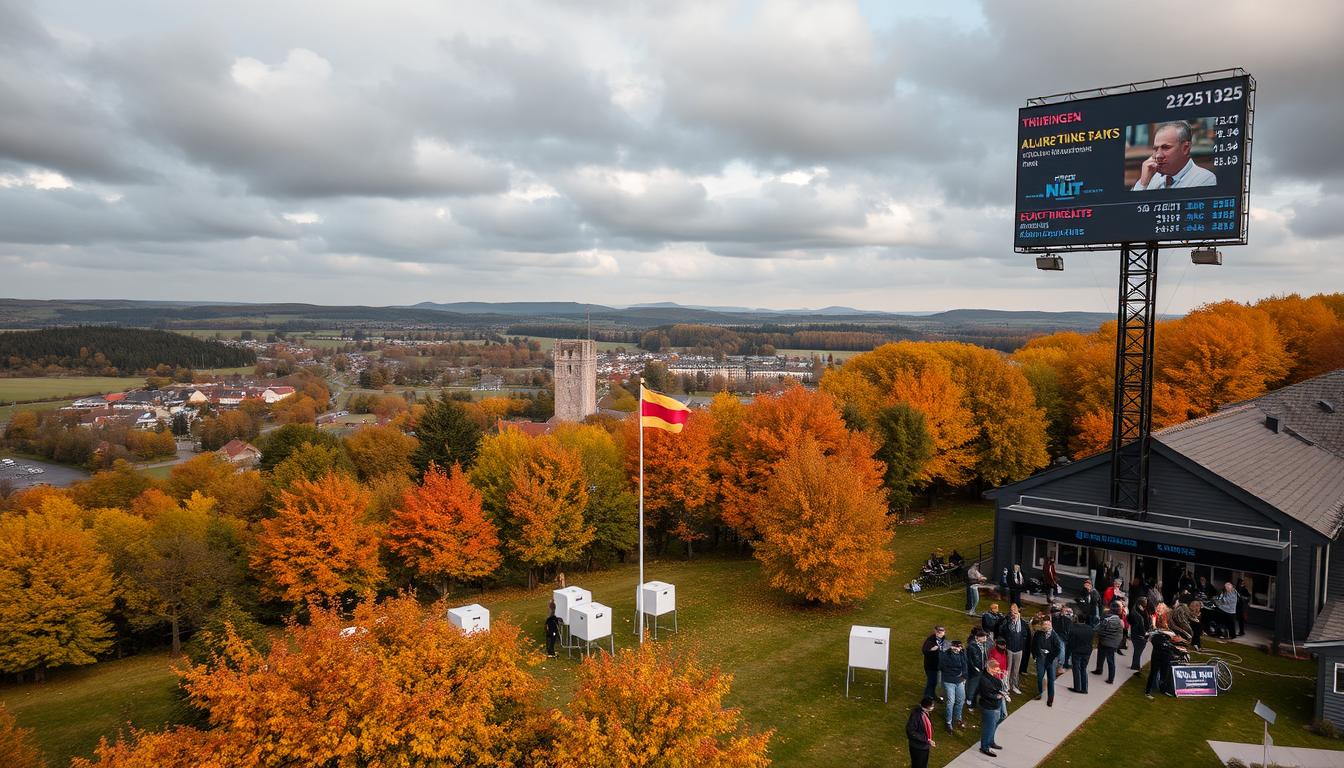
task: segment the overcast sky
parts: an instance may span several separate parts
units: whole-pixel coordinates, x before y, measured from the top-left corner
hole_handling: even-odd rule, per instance
[[[1016,109],[1033,96],[1241,65],[1258,79],[1250,246],[1226,250],[1223,267],[1191,267],[1184,252],[1168,252],[1159,283],[1161,312],[1179,312],[1211,300],[1344,290],[1344,2],[871,2],[413,2],[92,2],[0,0],[0,297],[111,298],[386,305],[434,301],[585,301],[613,304],[661,301],[786,308],[840,305],[892,311],[966,308],[1114,310],[1117,254],[1070,255],[1063,273],[1040,273],[1010,246]]]

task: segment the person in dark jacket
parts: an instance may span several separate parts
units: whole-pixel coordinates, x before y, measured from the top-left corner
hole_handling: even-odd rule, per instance
[[[1139,597],[1129,614],[1129,633],[1133,648],[1133,656],[1131,662],[1130,669],[1136,672],[1140,671],[1142,664],[1142,656],[1147,642],[1147,638],[1154,628],[1152,618],[1149,612],[1148,597]]]
[[[1020,607],[1021,603],[1021,595],[1025,588],[1025,574],[1022,572],[1020,564],[1015,564],[1012,571],[1009,575],[1009,582],[1008,586],[1009,590],[1011,603]]]
[[[1082,594],[1078,601],[1079,611],[1079,620],[1084,621],[1095,629],[1101,618],[1101,594],[1094,589],[1091,579],[1084,579],[1083,584]]]
[[[923,643],[922,650],[926,683],[923,696],[927,698],[933,698],[937,694],[940,657],[941,653],[947,646],[944,626],[937,626],[929,637]]]
[[[981,710],[982,728],[980,747],[981,753],[994,757],[998,755],[991,749],[1003,749],[995,741],[996,730],[1001,718],[1001,708],[1007,696],[1004,684],[1000,678],[1002,672],[996,660],[990,660],[978,688],[978,703]]]
[[[545,622],[546,650],[548,656],[552,657],[556,657],[555,645],[561,634],[561,622],[555,613],[555,604],[551,601],[549,615]]]
[[[1030,627],[1027,621],[1021,617],[1019,608],[1013,604],[995,636],[1006,639],[1008,654],[1008,677],[1005,685],[1015,693],[1021,693],[1019,686],[1022,662],[1029,655],[1024,653],[1027,649],[1027,644],[1030,637]]]
[[[1064,645],[1058,634],[1053,631],[1052,623],[1047,619],[1032,639],[1032,649],[1036,664],[1038,694],[1035,698],[1039,699],[1048,691],[1047,706],[1054,706],[1056,670],[1059,658],[1064,650]]]
[[[976,697],[981,676],[987,666],[988,658],[988,636],[982,629],[976,628],[972,632],[967,644],[965,652],[967,670],[966,675],[966,688],[965,695],[966,707],[970,709],[975,707]]]
[[[966,679],[968,667],[964,650],[961,641],[953,640],[949,646],[940,654],[939,669],[946,707],[946,731],[952,734],[954,725],[959,728],[963,726],[963,711],[965,704]]]
[[[1092,627],[1085,622],[1079,621],[1071,624],[1067,638],[1068,653],[1072,658],[1073,684],[1069,690],[1084,694],[1088,692],[1088,679],[1087,671],[1093,647],[1094,631]]]
[[[913,768],[927,768],[931,749],[936,746],[933,734],[931,715],[934,708],[934,700],[930,697],[924,697],[918,706],[913,708],[907,722],[906,731]]]
[[[1248,610],[1251,598],[1251,593],[1246,585],[1244,577],[1238,577],[1236,585],[1236,591],[1239,597],[1236,616],[1237,622],[1237,637],[1245,635],[1245,628],[1248,615]]]
[[[1113,683],[1115,672],[1115,655],[1124,635],[1124,628],[1118,604],[1113,603],[1111,609],[1105,617],[1098,625],[1096,629],[1098,655],[1096,668],[1092,670],[1092,674],[1101,675],[1103,663],[1107,669],[1107,683]]]
[[[1055,630],[1064,640],[1067,645],[1074,619],[1072,608],[1065,606],[1061,606],[1057,614],[1052,616],[1052,622]],[[1072,669],[1072,653],[1065,653],[1062,658],[1062,667],[1065,669]]]
[[[989,610],[982,615],[981,620],[981,627],[990,639],[997,637],[999,627],[1005,617],[999,610],[999,604],[995,602],[990,604]]]
[[[1150,670],[1145,689],[1145,694],[1149,699],[1153,698],[1152,693],[1155,687],[1161,692],[1174,696],[1174,682],[1171,678],[1172,657],[1171,652],[1172,639],[1168,633],[1158,630],[1152,633],[1149,639],[1149,643],[1152,649],[1151,654]]]

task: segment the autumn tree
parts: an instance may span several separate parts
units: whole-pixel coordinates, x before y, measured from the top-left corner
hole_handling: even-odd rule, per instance
[[[300,424],[285,424],[266,435],[256,446],[262,452],[257,467],[264,472],[270,472],[304,444],[326,447],[335,450],[343,450],[339,438],[312,425]]]
[[[354,476],[355,469],[341,444],[317,444],[305,442],[293,449],[285,459],[276,465],[270,475],[271,482],[277,488],[289,488],[298,480],[314,480],[333,473]]]
[[[192,704],[205,711],[210,730],[182,727],[162,733],[134,733],[128,741],[101,745],[93,762],[76,761],[78,768],[117,768],[263,765],[424,767],[452,765],[509,766],[531,763],[547,726],[536,705],[541,685],[526,669],[534,660],[515,627],[496,619],[489,632],[464,634],[447,620],[443,603],[426,611],[411,597],[401,597],[378,604],[363,602],[348,619],[334,610],[314,609],[309,624],[290,623],[281,642],[275,642],[265,654],[233,636],[213,664],[192,667],[182,681]]]
[[[1321,338],[1344,333],[1344,326],[1321,296],[1301,297],[1297,293],[1260,300],[1253,307],[1268,314],[1276,328],[1290,362],[1290,367],[1283,383],[1295,383],[1333,368],[1321,368],[1314,355]]]
[[[250,565],[264,577],[263,594],[301,605],[310,599],[325,601],[342,594],[376,588],[383,578],[383,571],[378,559],[379,531],[365,519],[369,495],[354,479],[344,475],[333,473],[315,481],[298,479],[288,490],[281,491],[279,508],[274,518],[262,521]]]
[[[417,471],[424,472],[432,462],[442,467],[460,463],[463,467],[470,467],[474,463],[481,438],[481,429],[470,417],[462,404],[450,399],[444,391],[437,400],[430,400],[416,419],[415,436],[419,444],[411,460]]]
[[[565,711],[554,714],[556,736],[552,751],[552,764],[612,768],[635,766],[662,768],[690,766],[710,768],[740,768],[769,765],[768,744],[773,732],[751,733],[744,724],[739,710],[722,705],[730,690],[732,678],[716,669],[705,669],[693,658],[677,658],[659,644],[647,643],[633,649],[622,649],[616,657],[598,655],[585,660],[579,671],[578,688]]]
[[[398,474],[410,477],[415,471],[410,458],[418,446],[416,439],[393,427],[372,425],[363,427],[344,439],[345,450],[360,479],[367,481],[384,474]]]
[[[806,438],[812,439],[825,454],[840,456],[860,467],[881,474],[873,457],[877,446],[862,433],[851,433],[841,416],[834,399],[825,392],[813,392],[793,384],[777,394],[759,396],[741,412],[740,419],[732,427],[734,440],[718,443],[727,451],[719,465],[724,474],[720,486],[722,519],[746,539],[754,539],[758,530],[753,516],[757,498],[770,480],[774,464]]]
[[[40,680],[47,668],[94,663],[97,655],[109,647],[113,638],[107,616],[114,606],[114,583],[109,558],[98,550],[93,535],[68,513],[56,510],[58,499],[44,503],[44,510],[21,515],[11,514],[0,517],[0,671],[20,674],[31,672]]]
[[[510,479],[511,489],[507,495],[508,520],[506,540],[510,551],[529,571],[529,587],[534,584],[537,571],[553,565],[577,560],[594,537],[594,528],[583,518],[588,499],[587,483],[582,464],[578,457],[552,440],[538,440],[530,460],[513,468]]]
[[[1222,302],[1200,308],[1179,320],[1159,325],[1155,345],[1155,368],[1158,373],[1157,380],[1169,383],[1184,393],[1192,407],[1191,418],[1211,413],[1223,405],[1263,395],[1270,385],[1281,381],[1289,371],[1290,361],[1278,332],[1268,313],[1232,302]]]
[[[509,517],[508,506],[508,496],[513,487],[511,479],[515,468],[531,460],[536,442],[517,428],[506,428],[495,434],[486,436],[481,441],[476,463],[469,472],[473,485],[481,492],[483,508],[499,526],[506,525]]]
[[[254,470],[238,471],[238,467],[214,453],[205,453],[173,466],[165,485],[166,491],[179,501],[188,499],[195,491],[218,501],[217,511],[222,515],[248,521],[260,519],[268,501],[268,488],[261,474]]]
[[[623,451],[613,435],[601,426],[593,424],[560,424],[550,438],[577,457],[582,465],[588,491],[588,500],[583,517],[593,527],[594,535],[586,553],[590,566],[599,558],[622,557],[637,546],[637,496],[625,471]]]
[[[501,561],[497,531],[482,510],[480,494],[470,483],[459,465],[454,465],[449,474],[431,464],[419,484],[406,492],[388,524],[388,545],[420,577],[434,584],[441,596],[447,595],[453,582],[484,579],[500,567]]]
[[[706,537],[706,530],[714,516],[717,490],[711,470],[713,463],[711,444],[713,436],[712,415],[693,411],[681,433],[676,434],[657,429],[644,429],[645,525],[661,553],[671,539],[685,544],[687,558],[691,556],[693,542]],[[626,419],[626,467],[630,477],[636,480],[639,470],[639,421],[637,416]]]
[[[826,455],[815,441],[808,438],[774,465],[771,482],[757,503],[755,514],[761,534],[754,552],[770,585],[811,602],[845,604],[866,597],[890,569],[893,554],[886,548],[891,539],[879,474],[873,466],[859,467],[841,457]]]
[[[0,762],[7,768],[41,768],[44,764],[41,752],[34,742],[32,730],[19,727],[16,720],[4,704],[0,702]]]
[[[124,461],[117,461],[111,469],[95,473],[90,479],[72,485],[68,490],[70,497],[79,505],[86,508],[119,507],[124,508],[129,507],[133,500],[146,490],[154,486],[154,481]]]

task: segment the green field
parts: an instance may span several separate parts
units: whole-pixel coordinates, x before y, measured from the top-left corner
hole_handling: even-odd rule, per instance
[[[145,377],[27,377],[23,378],[0,378],[0,402],[20,400],[58,399],[123,391],[145,384]]]
[[[15,405],[0,405],[0,424],[6,423],[13,414],[22,411],[40,411],[53,409],[62,407],[73,403],[73,399],[63,399],[65,400],[46,401],[38,403],[30,403]]]
[[[770,752],[778,766],[852,767],[904,762],[904,718],[924,685],[919,645],[934,623],[946,623],[951,637],[964,638],[973,619],[961,612],[962,589],[910,595],[901,588],[934,546],[970,551],[991,536],[993,511],[988,505],[971,504],[939,510],[920,524],[898,526],[895,538],[896,570],[864,604],[847,609],[802,606],[765,587],[753,558],[710,555],[689,562],[677,557],[650,558],[645,576],[677,585],[680,634],[660,630],[660,642],[695,654],[735,676],[728,704],[740,707],[752,729],[776,728]],[[1132,681],[1050,759],[1049,764],[1070,766],[1171,765],[1169,747],[1181,744],[1181,766],[1211,766],[1217,764],[1204,738],[1254,739],[1259,732],[1249,706],[1258,697],[1279,711],[1275,743],[1302,746],[1341,746],[1304,731],[1313,684],[1297,676],[1314,674],[1314,664],[1271,658],[1243,646],[1234,646],[1247,666],[1289,678],[1238,672],[1232,695],[1211,701],[1146,700]],[[44,685],[0,686],[0,698],[13,708],[22,725],[36,728],[53,765],[63,765],[70,755],[88,753],[100,734],[113,734],[126,719],[148,728],[174,721],[179,716],[171,705],[173,681],[165,655],[151,655],[53,675]],[[595,599],[613,607],[616,647],[632,646],[636,567],[629,564],[598,572],[568,571],[568,583],[592,590]],[[883,704],[880,675],[861,671],[848,699],[844,697],[847,636],[854,624],[892,627],[890,702]],[[460,592],[455,602],[480,602],[492,611],[492,619],[520,624],[539,644],[551,585],[531,590],[516,588]],[[561,654],[535,670],[550,682],[547,703],[561,706],[573,690],[576,661]],[[940,732],[932,763],[942,766],[979,738],[974,729],[950,737]]]
[[[859,351],[845,351],[823,350],[801,349],[777,349],[776,354],[782,356],[808,358],[819,357],[824,360],[830,355],[837,362],[842,361],[863,353]]]
[[[619,349],[624,349],[628,351],[634,351],[638,348],[636,343],[613,342],[603,341],[594,341],[595,346],[597,351],[601,352]],[[557,339],[548,337],[532,336],[521,336],[520,338],[534,340],[540,343],[542,352],[549,352],[553,350],[555,343]]]

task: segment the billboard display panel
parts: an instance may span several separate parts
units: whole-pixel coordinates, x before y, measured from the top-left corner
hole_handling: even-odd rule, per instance
[[[1019,112],[1014,247],[1021,252],[1082,250],[1125,243],[1244,243],[1255,80],[1243,74],[1101,95],[1068,94],[1033,101]]]

